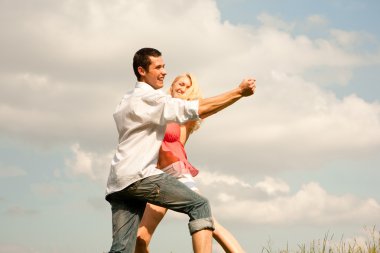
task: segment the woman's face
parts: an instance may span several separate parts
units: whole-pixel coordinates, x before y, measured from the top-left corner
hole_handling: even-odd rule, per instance
[[[171,96],[175,98],[187,99],[187,93],[192,84],[191,83],[190,79],[186,76],[179,78],[177,81],[172,84],[171,89]]]

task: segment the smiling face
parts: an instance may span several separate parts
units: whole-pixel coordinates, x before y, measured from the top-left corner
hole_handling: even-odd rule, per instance
[[[160,57],[156,57],[150,56],[149,58],[151,63],[149,65],[147,70],[140,66],[138,67],[138,71],[140,75],[141,76],[140,81],[147,83],[155,89],[159,89],[163,87],[163,82],[166,75],[165,65],[163,60],[161,56]]]
[[[170,89],[171,95],[171,96],[175,98],[188,99],[188,92],[192,85],[190,78],[187,76],[180,76],[182,77],[178,77],[173,83]]]

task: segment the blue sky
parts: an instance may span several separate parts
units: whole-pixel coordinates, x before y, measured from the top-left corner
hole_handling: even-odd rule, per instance
[[[221,18],[235,24],[245,24],[258,25],[259,23],[256,17],[263,12],[269,13],[290,23],[297,22],[299,27],[302,27],[302,23],[308,16],[315,15],[319,15],[326,18],[326,26],[321,29],[307,31],[295,29],[293,35],[302,34],[306,34],[311,37],[325,37],[329,35],[329,29],[334,28],[349,31],[355,31],[367,33],[374,37],[374,40],[363,45],[363,51],[369,51],[374,48],[377,48],[379,39],[380,29],[376,22],[380,8],[380,3],[377,1],[357,1],[353,0],[345,1],[305,1],[301,3],[298,1],[278,1],[274,0],[266,1],[249,1],[245,0],[237,1],[222,0],[217,2],[221,13]],[[380,89],[378,85],[372,85],[379,82],[379,77],[376,73],[379,65],[362,68],[355,69],[353,79],[347,85],[336,88],[332,87],[338,96],[342,96],[355,93],[369,101],[378,101]]]
[[[299,1],[291,0],[279,1],[275,0],[263,1],[251,1],[245,0],[237,1],[221,0],[216,2],[221,12],[222,19],[230,21],[234,23],[243,23],[248,24],[257,23],[255,16],[263,12],[267,12],[288,21],[303,21],[307,16],[318,14],[328,18],[329,24],[333,27],[347,30],[364,31],[369,32],[378,37],[379,28],[375,23],[380,5],[377,1],[360,1],[352,0],[344,1],[335,0],[309,1],[301,3]]]
[[[334,234],[334,241],[339,242],[343,234],[346,241],[361,240],[367,236],[365,227],[380,226],[380,188],[378,183],[380,160],[380,89],[379,82],[380,52],[379,3],[375,1],[262,1],[227,0],[167,1],[56,1],[34,0],[26,3],[22,1],[0,1],[0,42],[0,121],[0,252],[15,253],[44,252],[107,252],[111,242],[111,212],[104,195],[109,165],[117,140],[112,113],[122,95],[134,85],[135,80],[131,66],[132,55],[141,47],[152,46],[162,50],[167,69],[166,87],[180,73],[189,71],[197,76],[205,96],[211,96],[234,87],[246,76],[255,76],[257,80],[256,94],[207,119],[186,145],[190,160],[201,172],[196,180],[203,194],[210,199],[216,218],[234,234],[248,252],[259,252],[270,241],[274,250],[285,248],[287,244],[295,250],[300,244],[323,238],[327,232]],[[152,252],[191,252],[191,246],[186,217],[170,212],[158,229],[152,244]],[[213,252],[223,252],[216,243]]]

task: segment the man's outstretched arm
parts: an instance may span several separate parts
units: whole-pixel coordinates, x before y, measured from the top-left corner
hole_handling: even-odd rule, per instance
[[[238,101],[240,98],[250,96],[254,94],[256,86],[255,84],[256,80],[252,78],[248,79],[244,79],[237,88],[222,94],[209,98],[199,100],[199,110],[198,108],[199,117],[203,119],[214,114]]]

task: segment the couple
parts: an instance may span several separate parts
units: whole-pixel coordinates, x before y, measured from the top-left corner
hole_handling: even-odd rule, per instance
[[[148,245],[154,230],[168,209],[187,214],[190,219],[188,225],[192,239],[194,252],[211,252],[212,236],[217,240],[227,252],[242,252],[241,248],[232,235],[221,226],[214,221],[208,200],[197,193],[194,182],[192,178],[198,172],[187,160],[183,146],[192,131],[198,127],[201,119],[205,118],[227,107],[243,97],[252,95],[255,90],[255,79],[244,79],[237,88],[220,95],[210,98],[202,99],[195,81],[191,75],[178,76],[171,87],[171,96],[166,94],[159,90],[163,85],[163,81],[166,74],[164,61],[160,52],[152,48],[143,48],[135,53],[133,60],[133,68],[138,81],[134,89],[123,97],[115,112],[114,117],[119,135],[119,143],[115,154],[112,160],[106,191],[106,199],[110,202],[112,211],[113,240],[110,252],[135,252],[136,245],[136,252],[148,252]]]

